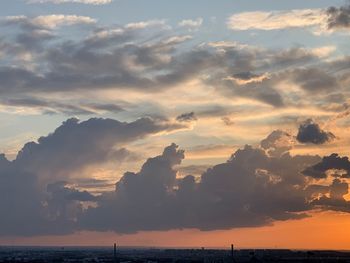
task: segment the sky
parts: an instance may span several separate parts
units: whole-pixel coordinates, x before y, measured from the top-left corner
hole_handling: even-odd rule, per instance
[[[310,0],[306,1],[268,0],[189,0],[2,0],[0,4],[0,209],[0,245],[109,245],[115,242],[122,246],[227,247],[233,242],[238,248],[350,249],[350,196],[348,189],[350,174],[349,148],[350,94],[350,2],[343,0]]]

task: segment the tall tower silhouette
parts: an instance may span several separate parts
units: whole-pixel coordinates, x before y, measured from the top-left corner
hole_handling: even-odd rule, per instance
[[[117,247],[115,242],[114,245],[114,263],[117,263]]]
[[[235,262],[234,257],[234,246],[235,245],[231,244],[231,262]]]

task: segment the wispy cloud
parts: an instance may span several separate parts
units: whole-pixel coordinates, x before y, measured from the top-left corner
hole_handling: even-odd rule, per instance
[[[345,6],[341,7],[331,7],[327,9],[305,9],[293,10],[271,11],[267,12],[263,11],[237,13],[230,16],[227,22],[228,27],[233,30],[275,30],[295,28],[305,28],[312,29],[312,32],[316,34],[328,33],[336,31],[343,31],[350,28],[350,6]]]
[[[166,24],[165,20],[149,20],[147,21],[133,22],[125,25],[126,28],[129,29],[144,29],[148,27],[157,26],[159,26],[167,28],[169,27]]]
[[[60,26],[67,26],[77,24],[92,24],[96,22],[96,20],[90,17],[85,16],[73,15],[54,14],[52,15],[46,15],[34,17],[20,16],[9,16],[4,19],[5,23],[12,24],[16,24],[24,26],[39,27],[43,28],[52,29],[56,28]]]
[[[194,20],[191,19],[183,20],[177,24],[181,27],[185,27],[194,30],[192,29],[196,29],[202,26],[203,22],[203,18],[198,18]]]
[[[253,29],[260,30],[274,30],[290,28],[300,28],[318,26],[326,28],[328,17],[327,13],[321,9],[305,9],[301,10],[275,11],[267,12],[259,11],[251,12],[247,12],[235,14],[229,17],[227,24],[230,29],[237,30],[249,30]]]

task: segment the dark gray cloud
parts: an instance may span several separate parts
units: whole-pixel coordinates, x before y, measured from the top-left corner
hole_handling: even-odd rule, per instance
[[[30,235],[34,233],[42,233],[44,226],[44,221],[41,215],[44,209],[41,204],[43,197],[42,193],[36,190],[37,179],[33,174],[23,172],[19,169],[16,169],[4,156],[1,158],[0,175],[0,206],[2,215],[0,219],[0,233],[2,236],[7,235]],[[64,227],[61,231],[65,231]]]
[[[183,175],[191,175],[195,176],[203,174],[209,167],[210,169],[210,165],[189,165],[187,166],[182,166],[178,167],[178,172]]]
[[[95,201],[96,197],[90,194],[89,192],[76,190],[77,189],[67,187],[67,182],[57,182],[52,184],[48,184],[47,188],[47,192],[51,195],[51,200],[49,201],[56,199],[63,199],[68,201],[72,200],[81,201]]]
[[[113,231],[120,233],[132,233],[140,231],[194,228],[202,230],[212,230],[269,225],[275,221],[300,219],[306,216],[316,208],[339,211],[350,211],[349,203],[343,198],[348,192],[347,175],[341,175],[343,170],[350,171],[348,157],[341,158],[335,154],[322,159],[318,156],[304,155],[291,156],[287,146],[291,136],[283,131],[275,131],[261,142],[261,147],[246,146],[236,151],[227,161],[211,167],[200,167],[201,174],[196,176],[186,175],[181,178],[177,177],[178,169],[182,172],[198,171],[197,167],[185,167],[181,170],[181,164],[186,154],[175,144],[166,147],[161,155],[147,159],[139,172],[128,172],[116,183],[114,191],[106,192],[96,196],[85,190],[80,190],[73,187],[79,180],[65,176],[56,177],[58,165],[70,167],[82,165],[81,160],[85,162],[101,162],[103,158],[91,158],[90,150],[103,156],[96,140],[102,140],[101,144],[110,149],[113,141],[127,142],[158,131],[170,129],[163,126],[147,130],[150,120],[143,120],[130,123],[123,123],[112,120],[94,119],[79,123],[75,118],[66,122],[51,135],[39,139],[38,143],[31,143],[25,146],[15,161],[9,161],[1,154],[0,159],[0,209],[9,210],[0,219],[0,235],[22,235],[65,234],[80,230]],[[309,177],[311,169],[316,178],[324,178],[323,174],[332,170],[340,170],[331,184],[312,184]],[[52,180],[47,180],[38,167],[31,165],[40,157],[42,166],[51,167]],[[86,186],[106,185],[106,182],[87,179],[80,182]],[[92,202],[93,206],[86,208],[86,204]],[[89,148],[79,146],[85,143]],[[53,148],[57,153],[49,153]],[[65,153],[69,158],[62,158]],[[55,164],[51,159],[58,159]],[[317,177],[315,173],[322,174]]]
[[[316,62],[322,64],[319,57],[310,50],[304,48],[298,47],[282,50],[261,50],[250,47],[242,48],[234,45],[230,46],[217,47],[220,51],[220,56],[222,59],[222,65],[209,73],[209,77],[206,81],[211,85],[215,86],[218,91],[228,96],[235,96],[253,99],[276,107],[288,106],[283,93],[279,89],[281,84],[286,81],[290,81],[299,85],[303,84],[308,87],[317,84],[315,79],[313,84],[305,81],[302,83],[297,83],[302,81],[302,77],[293,79],[292,70],[301,67],[305,68],[308,65],[312,65]]]
[[[230,117],[224,116],[226,117],[222,117],[221,119],[224,123],[226,126],[231,126],[235,124],[235,123]]]
[[[299,128],[298,133],[296,138],[299,142],[303,143],[322,144],[326,143],[334,139],[336,137],[331,132],[323,131],[319,126],[319,125],[312,120],[310,118],[303,123],[299,126]]]
[[[62,178],[63,174],[66,176],[87,165],[92,165],[110,160],[122,160],[128,158],[130,154],[123,146],[130,142],[161,131],[170,131],[185,127],[183,125],[177,124],[173,124],[166,122],[156,121],[150,118],[142,118],[130,123],[122,122],[111,119],[94,118],[80,123],[78,119],[72,118],[66,121],[51,134],[47,136],[38,138],[38,142],[30,142],[25,145],[18,154],[14,162],[27,170],[37,173],[41,173],[41,179],[45,178],[53,180],[56,175]]]
[[[310,176],[316,178],[327,178],[327,172],[329,171],[333,171],[332,176],[338,177],[349,178],[350,176],[350,163],[348,157],[340,157],[338,154],[334,153],[329,156],[324,157],[321,162],[320,162],[313,166],[309,167],[304,171],[303,172],[305,175]]]
[[[74,115],[95,115],[100,112],[117,113],[124,111],[123,107],[116,104],[111,103],[95,102],[80,102],[72,101],[71,103],[67,102],[61,102],[57,100],[53,99],[44,99],[33,97],[26,96],[24,97],[11,97],[0,99],[0,105],[12,107],[22,107],[40,110],[45,114],[63,114],[71,116]]]
[[[348,192],[348,184],[345,180],[334,179],[332,184],[329,186],[327,191],[328,195],[324,194],[320,197],[316,199],[313,201],[313,205],[315,205],[315,207],[319,207],[325,210],[329,210],[345,212],[349,213],[350,211],[350,202],[345,199],[344,196],[349,193]]]
[[[179,115],[176,119],[177,121],[182,122],[189,122],[196,121],[197,119],[197,118],[194,112],[188,112],[190,113],[186,113]]]
[[[338,7],[331,7],[327,9],[327,14],[329,15],[328,22],[328,28],[331,29],[346,29],[350,28],[350,5],[346,5],[348,6]]]
[[[81,43],[64,43],[64,44],[48,50],[43,55],[41,63],[47,65],[44,72],[33,71],[25,68],[14,68],[5,65],[0,68],[0,78],[4,80],[0,86],[0,92],[8,94],[15,93],[38,92],[68,92],[77,91],[82,89],[95,90],[97,86],[101,89],[134,89],[141,90],[145,92],[152,92],[157,91],[165,87],[170,87],[196,76],[210,67],[215,64],[214,56],[206,51],[195,50],[181,55],[171,57],[174,49],[163,49],[153,52],[159,52],[159,56],[163,57],[170,56],[171,60],[164,63],[164,59],[154,60],[140,61],[139,57],[144,52],[142,46],[132,45],[125,43],[123,45],[114,47],[112,51],[107,48],[103,49],[94,49],[81,45]],[[136,67],[130,67],[130,63],[134,63]],[[159,47],[153,46],[148,48],[156,49]],[[142,72],[137,68],[143,68]]]
[[[339,89],[337,77],[332,75],[321,69],[315,68],[309,68],[305,69],[297,69],[290,72],[291,76],[290,77],[293,81],[295,83],[305,90],[311,93],[320,92],[329,92]]]
[[[139,173],[126,172],[121,180],[117,183],[115,191],[104,195],[98,202],[97,208],[89,208],[80,220],[82,229],[104,231],[111,230],[121,233],[130,233],[139,231],[193,228],[204,230],[228,229],[238,227],[247,227],[267,225],[276,220],[298,219],[306,216],[311,207],[308,197],[320,189],[304,191],[307,184],[306,177],[299,172],[321,160],[316,156],[291,156],[287,153],[277,157],[269,157],[263,149],[247,146],[235,152],[228,161],[208,169],[200,177],[198,181],[191,175],[176,180],[175,164],[179,164],[184,157],[184,153],[173,144],[164,150],[162,155],[147,160]]]
[[[215,79],[212,79],[212,85],[220,85],[220,92],[226,95],[233,97],[237,96],[238,97],[248,98],[259,101],[277,108],[279,107],[283,107],[285,104],[283,96],[273,87],[276,85],[275,79],[265,79],[260,82],[250,82],[244,85],[239,85],[230,79],[215,77]]]
[[[98,208],[94,209],[92,208],[87,211],[80,220],[83,228],[103,230],[112,229],[118,232],[133,232],[139,230],[151,230],[169,228],[172,222],[166,222],[170,219],[172,221],[170,213],[175,216],[179,211],[174,211],[170,202],[169,195],[173,190],[176,180],[176,171],[173,167],[181,162],[184,157],[183,151],[178,149],[177,145],[173,144],[165,148],[162,155],[148,159],[141,169],[139,173],[127,172],[116,185],[116,191],[111,193],[105,194],[98,203]]]
[[[240,80],[244,80],[246,81],[251,80],[256,78],[261,77],[261,75],[255,74],[254,74],[251,72],[239,72],[241,73],[237,73],[232,76],[235,78],[236,78]]]
[[[65,234],[76,230],[76,219],[84,211],[82,203],[96,201],[96,197],[86,191],[82,191],[71,186],[69,181],[74,182],[73,176],[79,176],[80,170],[95,164],[100,164],[107,161],[120,162],[133,156],[123,146],[130,142],[161,131],[171,131],[182,126],[165,122],[155,121],[149,118],[140,119],[130,123],[109,119],[91,119],[81,122],[73,118],[66,121],[52,133],[47,136],[39,138],[37,142],[28,142],[18,154],[16,160],[8,161],[4,155],[0,155],[0,208],[2,215],[0,219],[0,235],[16,235],[25,236],[49,234]]]

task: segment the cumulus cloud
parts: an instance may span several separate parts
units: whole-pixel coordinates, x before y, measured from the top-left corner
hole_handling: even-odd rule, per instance
[[[88,209],[81,219],[82,227],[91,230],[105,231],[110,230],[122,233],[126,233],[149,230],[163,230],[189,228],[197,228],[203,230],[211,230],[258,226],[270,224],[276,220],[285,220],[303,218],[311,208],[306,198],[310,194],[303,190],[307,183],[306,178],[299,172],[304,168],[316,163],[320,159],[316,156],[291,156],[287,153],[277,157],[269,157],[263,149],[247,146],[235,152],[228,161],[210,168],[201,175],[198,181],[191,174],[181,179],[176,179],[175,165],[180,164],[184,157],[184,152],[178,149],[177,145],[173,144],[164,149],[163,155],[148,159],[138,173],[127,172],[117,184],[114,192],[106,194],[98,202],[97,207]],[[288,197],[284,194],[288,192]]]
[[[324,131],[321,129],[319,125],[312,120],[308,119],[303,123],[299,126],[297,137],[296,137],[298,141],[302,143],[323,144],[332,140],[335,138],[334,134],[330,132]]]
[[[146,129],[150,122],[145,120],[128,123],[122,123],[110,120],[94,119],[80,123],[73,119],[66,122],[52,134],[39,140],[38,144],[31,143],[25,146],[15,161],[8,161],[4,155],[0,155],[0,208],[9,210],[0,219],[0,235],[24,235],[63,234],[80,230],[113,231],[120,233],[130,233],[145,231],[193,228],[204,230],[212,230],[264,226],[280,220],[294,220],[309,216],[309,212],[316,208],[339,211],[350,211],[348,202],[344,198],[348,190],[347,175],[341,176],[341,170],[350,171],[348,157],[341,158],[335,154],[322,159],[318,156],[304,155],[291,156],[289,152],[290,135],[282,131],[275,131],[262,141],[259,147],[246,146],[234,152],[227,161],[211,167],[200,167],[201,173],[197,178],[192,175],[178,176],[178,171],[198,171],[188,167],[180,168],[186,153],[175,144],[170,145],[158,156],[149,159],[144,163],[139,172],[128,172],[116,183],[114,191],[107,191],[98,196],[75,188],[71,185],[69,177],[60,176],[43,184],[40,169],[30,169],[31,161],[35,162],[39,155],[41,159],[41,165],[50,167],[53,175],[57,169],[52,159],[68,167],[79,161],[71,160],[86,155],[85,162],[91,162],[91,151],[101,154],[96,140],[102,141],[104,148],[112,144],[110,140],[123,141],[134,140],[138,138],[169,127]],[[314,184],[309,179],[311,175],[318,180],[332,170],[340,170],[331,184]],[[62,150],[70,144],[74,145],[68,149]],[[83,206],[92,202],[94,206]],[[102,183],[87,181],[88,184]],[[66,138],[62,147],[62,138]],[[70,158],[61,158],[65,154]],[[90,145],[85,148],[81,144]],[[317,178],[316,173],[321,173]]]
[[[123,146],[130,142],[158,132],[171,131],[184,127],[182,125],[156,121],[149,118],[142,118],[130,123],[121,122],[111,119],[102,119],[94,118],[80,123],[78,119],[72,118],[66,121],[51,134],[39,138],[37,142],[31,142],[26,144],[18,154],[14,163],[33,173],[40,174],[40,180],[49,181],[65,178],[85,166],[93,165],[97,163],[102,163],[109,160],[122,160],[128,157],[129,153]]]
[[[21,150],[14,161],[8,161],[4,155],[0,155],[0,210],[5,209],[10,211],[3,214],[0,220],[0,235],[22,235],[63,234],[73,231],[77,217],[83,212],[82,202],[89,202],[96,201],[96,197],[86,191],[81,191],[71,186],[72,178],[79,175],[82,169],[95,164],[101,164],[107,161],[120,162],[132,156],[124,146],[128,143],[143,138],[148,135],[169,131],[182,127],[178,124],[172,124],[165,121],[155,121],[149,118],[140,119],[130,123],[107,119],[91,119],[81,122],[73,118],[66,121],[52,133],[47,136],[40,137],[37,142],[28,142]]]
[[[27,3],[32,4],[36,4],[41,3],[39,4],[48,3],[58,4],[69,3],[79,3],[83,4],[100,5],[108,4],[112,3],[113,0],[28,0]]]
[[[261,147],[267,151],[269,155],[274,156],[280,156],[287,152],[293,148],[294,140],[292,136],[286,132],[280,130],[276,130],[271,133],[268,137],[261,141]]]

